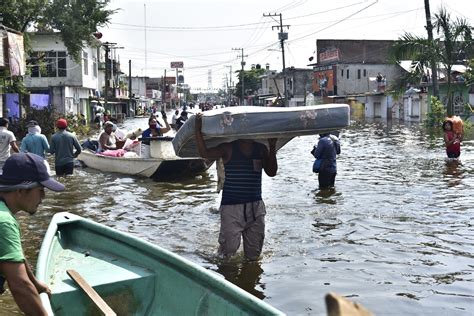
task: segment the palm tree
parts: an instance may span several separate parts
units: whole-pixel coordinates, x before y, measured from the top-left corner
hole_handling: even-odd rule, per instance
[[[447,111],[449,117],[453,114],[453,97],[451,89],[451,70],[453,65],[461,63],[461,55],[468,55],[473,51],[472,44],[473,44],[472,33],[473,27],[469,25],[466,19],[458,18],[452,21],[450,15],[443,7],[434,16],[434,20],[433,27],[436,32],[438,37],[431,41],[425,38],[408,33],[406,33],[396,41],[391,50],[392,57],[397,62],[408,59],[415,61],[421,67],[429,65],[432,61],[446,69],[447,89]],[[418,71],[419,79],[420,83],[423,72]]]

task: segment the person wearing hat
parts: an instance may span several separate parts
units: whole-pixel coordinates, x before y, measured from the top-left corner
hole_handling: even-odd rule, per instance
[[[117,139],[114,132],[113,131],[114,125],[115,124],[110,121],[106,121],[104,124],[104,129],[100,135],[98,141],[99,145],[98,152],[102,152],[106,150],[113,150],[117,149]]]
[[[66,130],[68,124],[65,119],[57,119],[56,125],[59,130],[52,136],[51,140],[50,153],[55,155],[55,170],[57,176],[69,175],[73,174],[74,166],[74,160],[81,152],[81,147],[75,135],[71,133]]]
[[[41,134],[41,129],[37,121],[32,120],[27,123],[26,127],[28,128],[28,134],[23,138],[21,142],[20,151],[25,153],[30,152],[45,158],[45,153],[49,151],[50,147],[47,139],[45,135]]]
[[[0,170],[3,166],[3,165],[10,155],[11,151],[12,150],[17,153],[20,151],[16,143],[16,139],[13,133],[8,130],[9,121],[5,118],[0,118]]]
[[[6,280],[13,297],[20,309],[27,315],[48,315],[41,303],[39,293],[51,294],[49,287],[35,277],[24,255],[21,243],[20,227],[15,217],[16,213],[23,211],[31,215],[35,213],[45,194],[44,187],[57,192],[65,190],[64,185],[51,178],[42,157],[31,153],[17,153],[7,159],[4,165],[3,173],[0,178],[0,293],[4,291],[3,286]]]

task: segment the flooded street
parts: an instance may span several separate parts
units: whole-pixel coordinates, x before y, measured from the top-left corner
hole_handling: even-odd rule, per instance
[[[94,220],[145,239],[225,276],[229,280],[289,315],[325,315],[324,294],[335,292],[359,302],[377,315],[470,315],[474,309],[474,130],[466,135],[462,148],[461,163],[446,162],[442,135],[430,136],[416,125],[410,126],[394,122],[390,124],[373,122],[353,123],[351,127],[341,132],[341,154],[339,158],[335,192],[319,192],[317,176],[311,172],[313,159],[310,153],[317,136],[295,138],[277,153],[279,168],[276,178],[263,177],[263,198],[267,206],[266,236],[262,258],[258,263],[243,263],[241,256],[225,263],[216,257],[219,218],[218,209],[220,197],[216,192],[216,175],[214,166],[204,175],[185,181],[170,183],[159,183],[146,179],[103,173],[87,168],[76,170],[74,176],[63,179],[67,190],[62,193],[48,192],[36,216],[19,216],[25,251],[34,265],[44,233],[53,214],[60,211],[68,211]],[[19,312],[11,296],[0,296],[0,316]],[[146,119],[135,119],[126,123],[146,127]]]

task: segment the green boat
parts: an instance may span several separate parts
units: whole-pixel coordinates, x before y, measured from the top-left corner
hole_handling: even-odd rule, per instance
[[[169,251],[135,237],[73,214],[64,212],[54,215],[42,243],[37,266],[37,278],[48,284],[53,292],[50,300],[45,293],[41,294],[42,303],[51,315],[100,315],[100,311],[93,299],[89,298],[81,287],[71,279],[66,271],[74,270],[89,284],[117,315],[285,315],[278,310],[227,281],[223,277]]]

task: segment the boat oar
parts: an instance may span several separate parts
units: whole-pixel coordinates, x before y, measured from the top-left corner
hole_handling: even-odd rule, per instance
[[[87,295],[94,303],[100,310],[104,315],[109,316],[115,316],[117,315],[99,295],[86,281],[78,272],[72,269],[65,271],[79,286]]]

